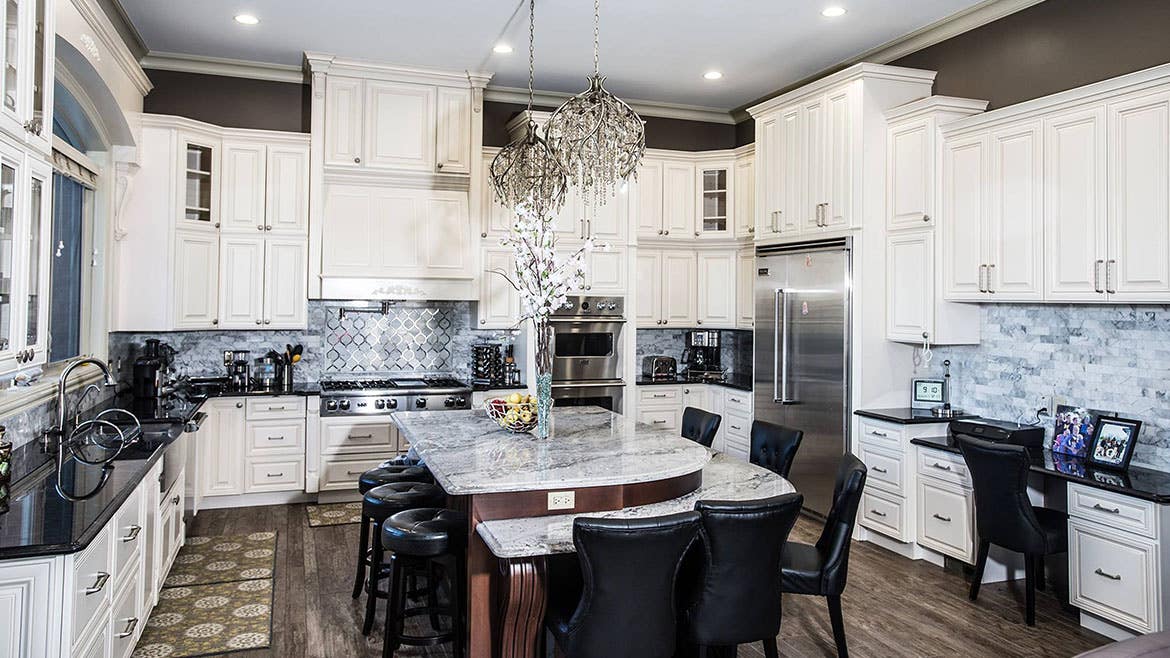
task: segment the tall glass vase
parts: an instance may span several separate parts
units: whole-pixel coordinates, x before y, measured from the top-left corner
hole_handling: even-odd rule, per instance
[[[551,413],[553,405],[552,390],[553,334],[552,326],[547,322],[536,322],[534,326],[535,334],[536,351],[535,355],[537,398],[537,424],[534,434],[537,438],[545,439],[549,437],[551,432]]]

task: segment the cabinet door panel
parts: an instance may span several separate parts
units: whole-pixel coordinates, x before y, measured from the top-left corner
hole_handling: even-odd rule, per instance
[[[470,172],[471,140],[471,93],[466,89],[439,88],[437,92],[437,140],[436,169],[445,173],[466,173]]]
[[[628,286],[626,278],[627,258],[627,253],[625,249],[611,249],[605,250],[596,250],[589,255],[588,289],[591,294],[626,294]]]
[[[663,165],[661,161],[645,159],[638,171],[636,186],[637,194],[637,233],[639,237],[660,237],[664,229],[663,222]]]
[[[801,107],[793,107],[783,112],[780,118],[779,133],[779,151],[776,166],[775,184],[779,186],[777,216],[770,220],[773,233],[798,233],[805,213],[804,177],[806,173],[804,138],[806,134],[804,116]]]
[[[480,276],[480,295],[478,303],[478,327],[488,329],[506,329],[514,327],[519,320],[520,308],[520,299],[518,293],[504,276],[514,279],[514,255],[510,249],[485,249],[482,256],[483,270]]]
[[[27,224],[24,228],[27,247],[24,258],[24,270],[27,275],[23,295],[26,301],[23,305],[21,319],[23,330],[23,347],[33,350],[34,357],[26,365],[36,365],[44,363],[48,357],[49,286],[51,273],[52,225],[52,169],[43,163],[29,159],[28,201],[25,210]]]
[[[991,134],[991,202],[988,227],[989,265],[987,284],[993,299],[1003,301],[1037,301],[1043,298],[1042,270],[1043,266],[1043,199],[1042,136],[1039,124],[1031,123]]]
[[[901,125],[891,129],[888,140],[887,225],[888,229],[915,228],[928,224],[933,213],[932,198],[934,168],[933,135],[933,123],[926,118]]]
[[[946,145],[943,158],[943,253],[945,294],[948,299],[969,299],[983,299],[984,247],[986,241],[988,169],[987,164],[988,139],[984,135],[952,141]]]
[[[266,226],[272,234],[306,236],[308,227],[308,182],[309,146],[269,146],[267,157],[267,183]]]
[[[697,323],[705,327],[734,327],[736,323],[736,298],[737,261],[735,251],[709,253],[700,252],[697,257],[698,279],[697,293],[698,311],[698,319]]]
[[[756,201],[754,234],[758,238],[766,237],[776,231],[777,213],[782,210],[781,184],[780,175],[781,170],[780,163],[782,149],[780,125],[777,116],[772,115],[757,121],[756,131],[757,135],[756,167],[756,179],[755,188],[759,193]]]
[[[491,181],[490,167],[497,151],[484,155],[482,169],[485,180],[481,186],[481,238],[490,235],[502,235],[508,232],[514,222],[514,216],[511,210],[505,207],[499,201]]]
[[[430,252],[425,240],[429,230],[424,219],[425,208],[420,193],[412,190],[378,190],[374,194],[373,222],[374,226],[372,235],[378,238],[372,246],[376,253],[373,257],[376,264],[372,271],[385,276],[415,277],[421,274]],[[364,242],[360,234],[353,234],[345,240],[349,243]]]
[[[825,195],[823,202],[827,204],[822,211],[822,224],[826,227],[844,228],[855,226],[852,210],[854,181],[853,174],[853,130],[852,107],[853,91],[848,87],[826,95],[826,110],[824,183]]]
[[[577,189],[570,186],[566,191],[562,207],[551,219],[552,228],[559,238],[565,240],[584,240],[586,230],[585,219],[585,209]]]
[[[55,655],[55,637],[61,634],[60,624],[50,623],[50,615],[46,614],[53,604],[54,587],[60,588],[60,574],[54,574],[54,570],[60,570],[48,559],[6,565],[0,574],[0,656],[29,657]]]
[[[222,154],[223,170],[222,195],[222,229],[226,231],[249,232],[253,234],[263,230],[265,223],[266,171],[266,147],[262,144],[224,142]]]
[[[225,329],[256,329],[262,324],[264,299],[265,246],[263,237],[224,235],[221,240],[220,251],[220,280],[223,284],[219,296],[219,316],[221,326]]]
[[[827,136],[827,113],[825,97],[819,97],[803,106],[804,133],[804,187],[803,201],[800,205],[800,215],[797,219],[800,225],[800,230],[805,232],[819,230],[821,221],[820,205],[827,201],[827,169],[829,161],[827,150],[829,144]]]
[[[628,208],[629,200],[628,187],[620,187],[615,196],[603,205],[597,206],[587,204],[584,209],[587,225],[587,233],[597,240],[615,245],[625,244],[626,228],[628,221]]]
[[[638,327],[650,327],[661,326],[662,316],[662,251],[643,249],[638,252],[636,260],[636,282],[635,290],[636,298],[635,319]]]
[[[244,404],[241,399],[225,398],[209,401],[205,406],[209,416],[204,423],[212,430],[205,436],[200,433],[205,452],[202,461],[204,479],[203,496],[232,495],[243,493],[246,442]]]
[[[665,236],[684,239],[692,237],[695,229],[695,200],[694,169],[693,165],[668,162],[663,169],[663,196],[662,207]]]
[[[264,324],[266,329],[288,329],[305,328],[307,320],[307,240],[294,238],[268,238],[265,245]]]
[[[661,288],[662,292],[662,318],[667,326],[688,327],[695,325],[697,319],[696,298],[696,259],[693,252],[681,251],[665,251],[662,256]]]
[[[751,238],[755,231],[756,195],[755,157],[749,155],[737,160],[735,167],[733,193],[735,225],[735,237],[742,239]]]
[[[887,339],[921,342],[924,333],[934,336],[933,302],[934,298],[933,235],[929,230],[891,235],[887,242]]]
[[[755,303],[754,297],[755,269],[755,256],[753,250],[743,250],[738,253],[737,265],[736,297],[737,301],[737,327],[745,329],[750,329],[754,327]]]
[[[329,75],[326,80],[325,154],[324,159],[326,166],[359,166],[362,155],[363,99],[362,80],[333,75]]]
[[[214,326],[218,310],[218,261],[219,239],[217,234],[177,232],[175,247],[175,268],[173,274],[174,301],[175,307],[174,321],[176,329],[205,329]]]
[[[472,267],[470,248],[470,220],[466,193],[446,192],[431,192],[424,201],[422,222],[425,229],[424,245],[426,274],[433,276],[470,276]]]
[[[375,201],[372,189],[347,185],[328,185],[325,190],[324,221],[326,228],[323,232],[322,245],[322,273],[328,275],[349,275],[353,276],[370,275],[375,269],[375,252],[402,246],[400,239],[391,244],[381,244],[381,235],[375,219]],[[409,205],[395,207],[395,210],[413,212],[413,207]],[[413,253],[413,242],[405,247],[408,252]]]
[[[1107,287],[1113,300],[1124,301],[1161,302],[1170,301],[1170,94],[1163,92],[1111,106],[1108,115],[1110,142],[1109,165],[1111,185],[1110,189],[1108,271]]]
[[[436,136],[435,129],[435,88],[421,85],[366,81],[366,90],[364,143],[365,163],[371,167],[422,170],[430,171],[434,168]]]
[[[1046,275],[1045,298],[1050,301],[1104,301],[1104,261],[1106,257],[1105,111],[1102,105],[1046,119],[1045,124],[1045,198],[1044,203],[1045,265]]]

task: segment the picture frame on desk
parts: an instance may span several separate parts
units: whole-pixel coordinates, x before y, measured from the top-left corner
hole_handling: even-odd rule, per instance
[[[1099,419],[1097,426],[1094,431],[1091,446],[1086,459],[1092,464],[1104,468],[1119,470],[1127,469],[1132,458],[1137,439],[1142,425],[1142,421],[1129,419],[1104,417]]]

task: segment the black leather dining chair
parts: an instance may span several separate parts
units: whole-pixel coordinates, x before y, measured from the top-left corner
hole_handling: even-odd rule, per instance
[[[787,478],[803,437],[803,431],[764,421],[757,420],[752,423],[750,441],[750,462],[766,468],[783,477]]]
[[[680,623],[680,639],[703,650],[709,647],[730,647],[760,641],[767,658],[778,656],[776,640],[781,624],[781,553],[803,504],[803,496],[797,492],[763,499],[746,501],[699,501],[695,507],[701,516],[702,526],[701,539],[691,551],[702,554],[696,573],[685,575],[680,585],[683,607]]]
[[[560,650],[568,658],[670,658],[676,646],[675,586],[680,563],[699,533],[700,515],[693,511],[653,518],[622,519],[576,518],[573,533],[580,569],[550,568],[546,624]]]
[[[821,534],[814,546],[789,541],[783,549],[781,575],[781,589],[787,593],[826,596],[837,653],[840,658],[847,658],[848,654],[841,602],[841,596],[846,586],[851,538],[868,470],[863,462],[851,453],[845,453],[837,472],[832,506]]]
[[[975,569],[969,593],[972,602],[977,599],[991,543],[1025,555],[1025,624],[1035,626],[1035,591],[1038,579],[1043,589],[1043,556],[1067,552],[1067,515],[1061,511],[1032,505],[1027,495],[1027,480],[1030,467],[1029,456],[1025,447],[999,444],[966,437],[955,437],[970,473],[975,502],[976,528],[978,543]]]
[[[693,407],[686,407],[683,412],[681,428],[681,435],[685,438],[692,440],[706,447],[711,447],[721,422],[721,416]]]

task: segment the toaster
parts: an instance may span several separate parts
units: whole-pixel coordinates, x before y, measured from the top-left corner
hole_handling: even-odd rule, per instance
[[[677,362],[674,357],[664,356],[645,356],[642,361],[642,374],[643,378],[656,380],[667,379],[674,379],[677,375]]]

